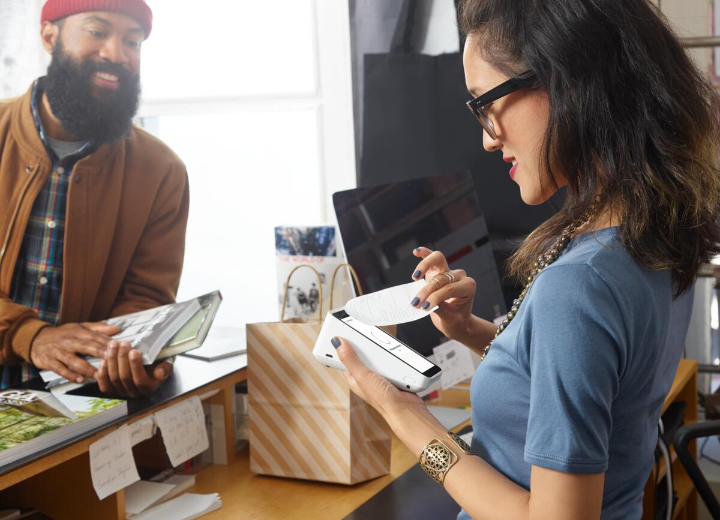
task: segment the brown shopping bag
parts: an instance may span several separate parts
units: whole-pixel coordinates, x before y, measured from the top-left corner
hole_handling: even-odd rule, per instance
[[[341,372],[322,366],[311,354],[323,322],[322,295],[320,295],[318,319],[293,318],[286,321],[282,312],[280,323],[247,324],[247,335],[250,466],[253,473],[347,484],[354,484],[390,473],[391,430],[380,414],[351,392]],[[298,268],[309,268],[319,275],[311,265],[300,265],[288,275],[284,298],[292,275]],[[346,265],[357,282],[357,277],[350,266],[343,264],[336,271]]]

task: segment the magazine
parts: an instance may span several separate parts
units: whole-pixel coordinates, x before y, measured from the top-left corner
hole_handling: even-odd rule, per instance
[[[195,314],[172,338],[167,345],[163,347],[155,359],[160,360],[192,350],[201,346],[205,340],[222,301],[222,296],[220,291],[214,291],[196,298],[200,308]]]
[[[0,391],[0,467],[36,452],[108,423],[127,414],[127,405],[125,400],[88,397],[73,395],[55,395],[48,392],[11,389]]]
[[[106,320],[107,324],[119,326],[120,332],[112,338],[121,341],[129,341],[133,349],[138,350],[142,355],[143,363],[147,365],[154,362],[163,347],[167,345],[180,330],[201,308],[198,297],[184,302],[167,305]]]
[[[133,348],[139,350],[143,356],[143,363],[147,365],[200,346],[205,339],[222,299],[220,291],[215,291],[181,303],[171,304],[106,320],[110,325],[118,325],[122,330],[112,338],[121,341],[130,341]],[[39,373],[48,388],[54,393],[65,393],[95,381],[88,378],[82,383],[71,382],[51,370],[44,370]],[[102,359],[88,356],[84,359],[95,368],[101,367]]]
[[[275,242],[279,308],[282,313],[283,297],[289,276],[293,269],[299,265],[306,264],[310,265],[318,271],[321,283],[318,287],[318,277],[309,269],[301,269],[295,272],[287,287],[288,294],[284,314],[285,318],[299,317],[308,318],[317,314],[322,293],[324,312],[328,312],[330,300],[330,285],[333,273],[337,267],[345,261],[338,249],[336,228],[332,226],[310,226],[306,227],[288,226],[277,226],[275,230]],[[335,294],[335,307],[340,306],[353,297],[353,287],[346,270],[341,270],[336,281]]]

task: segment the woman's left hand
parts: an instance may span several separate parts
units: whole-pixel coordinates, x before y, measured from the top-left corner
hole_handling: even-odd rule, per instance
[[[333,338],[333,347],[339,340],[340,344],[336,349],[340,360],[348,370],[342,373],[349,384],[351,390],[378,411],[392,428],[395,420],[405,413],[419,411],[428,412],[422,399],[415,394],[399,390],[386,379],[367,368],[357,356],[350,345],[342,338]]]

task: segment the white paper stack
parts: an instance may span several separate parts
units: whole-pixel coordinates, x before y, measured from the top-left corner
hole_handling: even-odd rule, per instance
[[[140,514],[127,516],[128,520],[192,520],[203,516],[222,507],[221,499],[217,493],[204,495],[187,493],[178,497],[146,510]]]
[[[152,507],[159,505],[179,495],[185,491],[195,483],[195,477],[192,475],[173,475],[161,481],[139,481],[125,488],[125,509],[128,516],[133,515],[137,515]]]

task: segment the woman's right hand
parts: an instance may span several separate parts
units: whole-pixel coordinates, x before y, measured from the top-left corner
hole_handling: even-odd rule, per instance
[[[450,271],[446,258],[441,252],[418,246],[412,253],[422,259],[411,277],[415,280],[419,280],[424,277],[427,283],[417,294],[411,305],[423,309],[430,309],[438,304],[438,309],[430,315],[435,326],[447,337],[451,339],[462,340],[467,336],[472,318],[472,309],[476,287],[476,283],[474,279],[467,276],[466,271],[459,269]],[[439,273],[450,273],[454,279],[452,283],[448,277]]]

